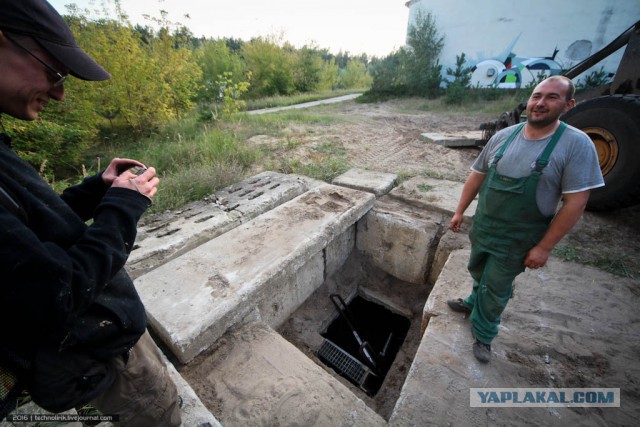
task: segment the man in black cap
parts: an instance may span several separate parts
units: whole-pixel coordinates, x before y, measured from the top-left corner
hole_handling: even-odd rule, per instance
[[[153,167],[138,175],[129,170],[133,166],[145,167],[142,163],[129,159],[113,159],[106,170],[57,195],[41,178],[37,172],[10,149],[10,136],[0,133],[0,160],[0,297],[3,307],[0,311],[1,336],[0,347],[0,404],[15,400],[16,392],[26,389],[37,404],[56,413],[92,402],[103,414],[118,416],[123,425],[144,426],[180,425],[180,411],[176,389],[158,352],[146,329],[145,310],[131,280],[123,268],[135,240],[137,222],[149,205],[159,182]],[[69,74],[84,80],[105,80],[111,76],[80,48],[68,26],[51,5],[44,0],[0,0],[0,126],[3,113],[23,120],[35,120],[51,99],[58,101],[64,98],[64,82]],[[0,420],[12,408],[0,405]]]

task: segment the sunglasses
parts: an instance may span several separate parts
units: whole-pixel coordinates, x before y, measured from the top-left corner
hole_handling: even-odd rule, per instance
[[[53,87],[58,87],[62,85],[66,81],[67,75],[64,75],[56,70],[52,67],[43,61],[29,50],[21,44],[17,42],[14,38],[9,36],[5,32],[5,36],[10,40],[17,46],[23,50],[35,59],[41,64],[50,72],[51,72],[56,79],[53,84]]]

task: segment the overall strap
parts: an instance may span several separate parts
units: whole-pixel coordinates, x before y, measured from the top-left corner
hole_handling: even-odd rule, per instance
[[[551,154],[558,142],[561,136],[565,130],[567,126],[564,122],[560,122],[559,126],[554,133],[551,139],[540,156],[537,160],[535,170],[536,172],[540,172],[548,165],[549,161],[548,161]]]
[[[505,150],[509,144],[522,129],[524,127],[525,123],[521,123],[507,139],[495,156],[492,163],[494,166],[501,159],[503,155]]]

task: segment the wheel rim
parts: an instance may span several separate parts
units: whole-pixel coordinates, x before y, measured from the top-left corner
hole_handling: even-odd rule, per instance
[[[593,127],[595,128],[586,128],[582,129],[590,138],[594,144],[596,149],[601,170],[603,175],[609,173],[617,161],[618,157],[618,144],[614,136],[608,131],[606,129]]]

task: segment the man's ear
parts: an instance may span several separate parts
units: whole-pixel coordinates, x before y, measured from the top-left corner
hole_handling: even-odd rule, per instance
[[[8,40],[5,34],[1,29],[0,32],[0,46],[4,45],[7,41]]]
[[[576,102],[575,99],[572,99],[568,101],[566,106],[565,108],[565,112],[569,111],[570,109],[574,107]]]

